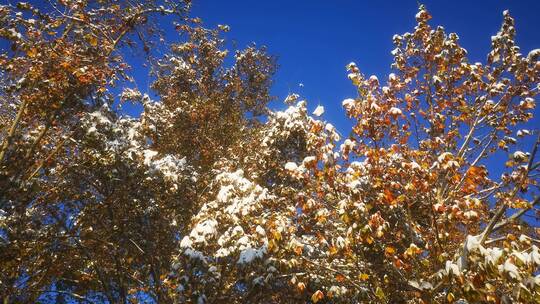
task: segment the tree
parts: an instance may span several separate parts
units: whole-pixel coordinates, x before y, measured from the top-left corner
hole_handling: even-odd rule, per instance
[[[359,94],[342,102],[348,116],[355,124],[343,141],[335,127],[321,119],[322,106],[309,115],[306,102],[294,93],[286,97],[287,110],[270,112],[267,107],[275,59],[254,45],[235,52],[231,61],[220,33],[229,28],[205,29],[198,19],[188,18],[189,2],[148,1],[135,5],[130,1],[57,1],[48,12],[20,2],[17,7],[0,6],[0,37],[13,45],[1,54],[0,125],[0,294],[6,303],[63,302],[250,303],[447,303],[530,303],[540,300],[538,232],[526,217],[537,218],[540,132],[526,125],[533,115],[540,74],[537,49],[524,58],[514,42],[514,19],[505,11],[502,28],[492,39],[492,49],[485,64],[469,62],[456,34],[429,26],[430,14],[421,5],[414,32],[394,36],[393,71],[383,83],[375,76],[365,77],[353,62],[347,66],[349,78]],[[158,23],[152,21],[154,13],[173,16],[180,39],[166,48],[170,52],[154,61],[152,98],[129,85],[130,71],[122,55],[137,44],[150,57],[153,45],[160,43]],[[120,106],[129,102],[142,106],[139,117],[125,116]],[[530,145],[530,153],[517,150]]]
[[[189,299],[205,302],[250,302],[415,303],[476,302],[529,303],[540,300],[538,268],[540,264],[537,233],[523,216],[532,214],[540,200],[537,195],[538,171],[537,150],[540,140],[525,140],[539,132],[520,128],[532,117],[540,69],[535,53],[523,58],[514,42],[514,21],[506,11],[500,32],[492,38],[492,48],[486,64],[469,62],[456,34],[446,34],[441,26],[432,30],[427,21],[432,17],[422,6],[416,17],[418,24],[413,32],[394,36],[394,71],[383,86],[375,76],[364,77],[354,63],[348,64],[349,78],[358,90],[358,97],[342,101],[348,116],[356,121],[349,137],[337,149],[339,137],[333,126],[309,116],[304,101],[298,102],[285,111],[272,113],[259,134],[238,149],[238,159],[226,159],[207,198],[193,220],[192,229],[182,240],[176,266],[181,301]],[[491,171],[500,170],[493,159],[509,154],[502,176],[498,179]],[[520,143],[532,145],[531,154],[510,148]],[[291,95],[286,100],[294,103],[298,96]],[[320,107],[313,114],[320,115],[323,111]]]
[[[122,303],[152,299],[157,302],[170,302],[170,291],[164,281],[177,245],[178,234],[182,234],[198,195],[204,190],[212,157],[222,156],[222,146],[209,146],[220,138],[220,127],[227,128],[227,140],[219,142],[224,146],[231,145],[257,124],[257,118],[264,114],[274,62],[264,51],[253,46],[237,52],[231,68],[223,64],[227,54],[219,34],[227,28],[208,30],[201,27],[198,20],[186,17],[190,2],[148,1],[133,5],[131,1],[57,1],[42,9],[26,3],[0,7],[1,25],[0,37],[11,44],[11,49],[3,50],[2,57],[0,180],[0,235],[1,295],[6,303],[31,303],[44,300]],[[149,45],[159,42],[159,30],[152,21],[156,14],[170,16],[183,42],[170,46],[171,52],[155,66],[155,93],[163,100],[156,102],[127,85],[129,68],[123,58],[130,46],[142,45],[147,56],[152,56]],[[134,102],[145,107],[139,118],[122,116],[113,93],[118,90],[118,84],[124,85],[119,103]]]

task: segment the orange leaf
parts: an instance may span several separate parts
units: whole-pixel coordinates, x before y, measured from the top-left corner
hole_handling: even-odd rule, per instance
[[[297,246],[294,248],[294,252],[298,255],[301,255],[302,254],[303,246]]]
[[[385,249],[385,253],[388,255],[391,255],[395,253],[395,248],[391,246],[387,246]]]
[[[392,203],[394,201],[394,197],[392,193],[389,189],[385,189],[384,192],[384,197],[386,202],[388,203]]]
[[[297,285],[298,290],[301,292],[303,292],[305,289],[306,288],[305,283],[301,282],[300,281]]]
[[[312,295],[311,299],[313,303],[317,303],[319,301],[324,298],[324,293],[322,291],[318,290]]]
[[[371,236],[367,236],[366,241],[368,244],[372,244],[374,240]]]

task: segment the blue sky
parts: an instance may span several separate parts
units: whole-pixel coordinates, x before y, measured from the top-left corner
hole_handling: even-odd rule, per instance
[[[361,1],[357,0],[315,1],[300,0],[246,1],[194,0],[192,15],[201,17],[205,25],[212,27],[218,24],[228,24],[232,30],[225,36],[237,42],[238,47],[243,47],[252,42],[267,46],[270,53],[278,57],[279,68],[274,81],[273,92],[278,98],[271,107],[281,108],[283,98],[290,92],[298,93],[308,100],[311,110],[319,104],[325,106],[325,118],[335,124],[343,133],[348,134],[350,123],[346,121],[341,105],[342,99],[355,96],[355,90],[346,77],[345,65],[353,60],[366,75],[376,74],[381,80],[390,72],[392,41],[392,35],[413,31],[418,4],[416,0],[396,1]],[[493,0],[473,1],[454,0],[450,1],[422,1],[433,16],[431,25],[443,25],[448,32],[455,32],[459,35],[462,46],[468,50],[471,61],[484,61],[490,46],[490,39],[500,28],[503,10],[509,9],[512,16],[516,19],[517,41],[523,53],[527,54],[531,49],[540,48],[540,1]],[[305,87],[299,87],[299,83],[303,83]]]
[[[270,53],[278,57],[279,68],[274,80],[273,93],[278,99],[270,106],[275,109],[284,108],[282,101],[290,92],[298,93],[307,100],[311,111],[319,104],[325,107],[324,119],[335,125],[343,136],[348,136],[353,122],[347,119],[340,103],[343,99],[356,96],[355,89],[347,78],[345,66],[353,60],[365,75],[375,75],[384,80],[390,71],[392,44],[392,35],[413,31],[416,24],[415,15],[418,10],[418,2],[414,0],[396,1],[362,1],[358,0],[316,1],[298,0],[250,1],[194,0],[192,15],[201,17],[205,25],[211,27],[221,24],[228,24],[232,29],[225,37],[236,42],[238,47],[243,47],[252,42],[267,46]],[[530,50],[540,48],[540,1],[494,0],[469,1],[463,0],[439,1],[423,1],[433,18],[430,22],[431,26],[443,25],[448,32],[457,32],[461,44],[468,52],[470,62],[485,62],[491,43],[491,36],[497,33],[501,26],[503,11],[508,9],[515,19],[517,32],[516,41],[525,57]],[[492,177],[499,178],[508,155],[499,153],[487,163]],[[529,137],[524,144],[511,148],[511,152],[518,148],[529,152],[535,138]],[[540,128],[540,107],[536,107],[535,117],[527,128]]]

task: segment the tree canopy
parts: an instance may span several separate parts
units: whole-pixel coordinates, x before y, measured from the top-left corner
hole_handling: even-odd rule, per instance
[[[471,63],[456,34],[431,25],[431,14],[420,5],[414,31],[394,36],[392,72],[384,79],[364,75],[352,61],[345,69],[358,94],[341,103],[353,125],[345,137],[325,120],[322,105],[309,114],[306,101],[296,94],[287,95],[285,111],[269,110],[271,80],[276,68],[275,58],[256,45],[230,51],[222,35],[229,27],[205,28],[199,19],[189,16],[190,1],[51,0],[47,9],[32,4],[0,5],[0,39],[10,46],[0,51],[0,295],[5,303],[470,303],[540,303],[540,231],[530,219],[538,219],[540,164],[538,154],[540,130],[531,124],[540,83],[540,50],[523,55],[515,42],[514,18],[505,10],[500,31],[491,38],[491,49],[484,63]],[[133,77],[125,55],[133,49],[146,54],[152,75],[151,94],[142,94],[130,81]],[[164,41],[163,28],[166,22],[178,32],[178,39],[170,44]],[[138,117],[129,117],[121,108],[129,102],[142,107]],[[157,59],[151,49],[157,46],[168,50]]]

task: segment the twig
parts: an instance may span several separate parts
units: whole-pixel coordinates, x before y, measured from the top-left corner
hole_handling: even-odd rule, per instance
[[[14,135],[18,125],[21,119],[23,114],[25,111],[28,104],[28,99],[24,99],[24,100],[16,116],[14,121],[13,121],[6,137],[3,142],[2,146],[0,149],[0,164],[2,163],[6,152],[9,146]]]

